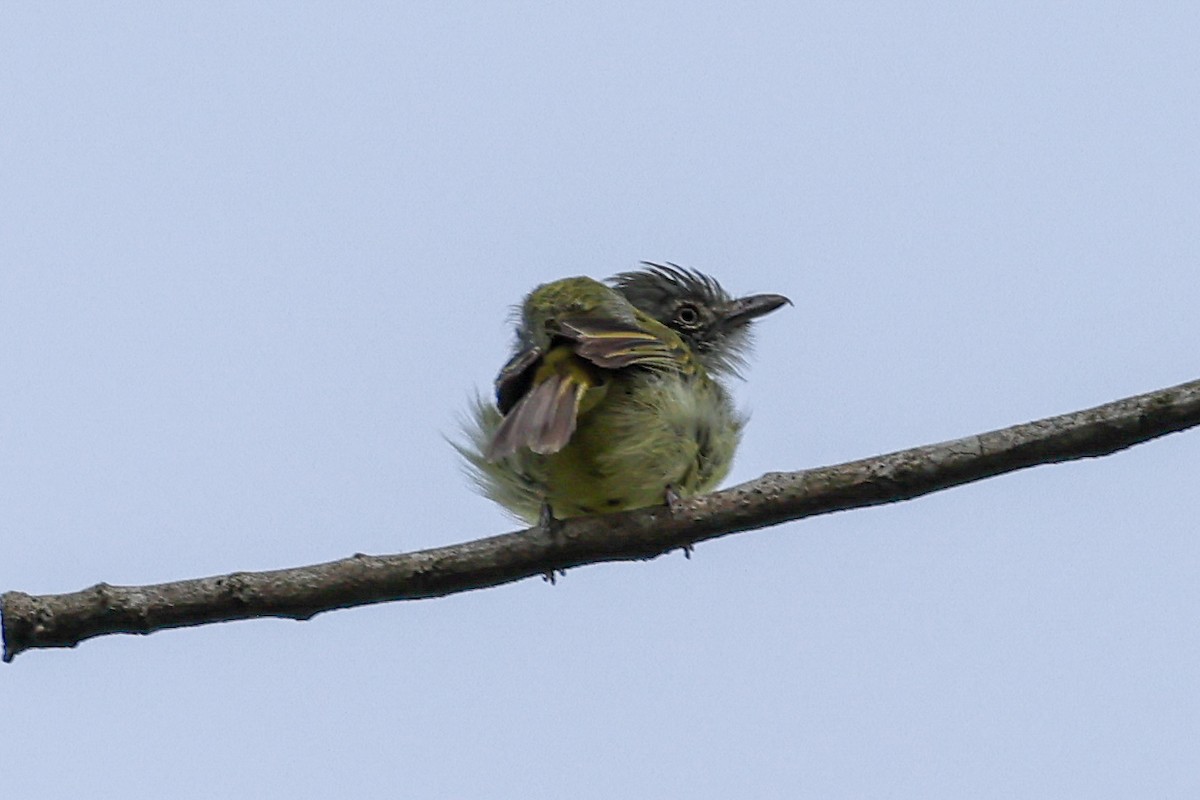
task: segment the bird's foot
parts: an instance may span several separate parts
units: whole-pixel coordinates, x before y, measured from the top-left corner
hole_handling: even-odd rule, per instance
[[[562,521],[554,517],[552,508],[549,502],[543,502],[540,509],[537,528],[548,536],[552,542],[558,541],[558,534],[562,525]],[[552,569],[542,574],[543,580],[555,586],[559,575],[565,576],[565,570]]]
[[[673,516],[677,515],[681,510],[683,499],[673,485],[667,485],[664,491],[665,502],[668,507],[669,513]],[[682,549],[686,559],[690,560],[694,548],[692,544],[683,544]]]
[[[556,518],[553,513],[553,510],[549,502],[544,501],[541,506],[537,523],[536,528],[548,535],[551,539],[556,539],[559,532],[562,526],[562,520]]]
[[[667,506],[672,515],[679,513],[683,498],[673,485],[668,484],[664,491],[664,499]]]

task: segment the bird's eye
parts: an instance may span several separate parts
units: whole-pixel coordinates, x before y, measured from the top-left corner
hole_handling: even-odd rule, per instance
[[[682,304],[676,309],[675,318],[678,323],[685,326],[694,326],[700,321],[700,314],[698,309],[695,305],[689,304]]]

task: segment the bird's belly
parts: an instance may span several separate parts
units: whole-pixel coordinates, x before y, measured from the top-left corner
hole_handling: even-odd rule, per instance
[[[635,384],[612,385],[604,401],[581,419],[568,445],[544,461],[546,498],[555,517],[560,518],[625,510],[665,503],[668,487],[683,498],[712,488],[727,472],[741,427],[724,395],[714,392],[710,384],[700,392],[695,385],[681,380],[654,379]],[[724,446],[714,448],[713,442],[724,442]]]

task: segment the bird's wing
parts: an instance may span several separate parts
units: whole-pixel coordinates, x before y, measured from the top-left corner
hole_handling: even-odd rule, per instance
[[[557,319],[552,329],[559,342],[545,351],[533,346],[518,353],[502,369],[496,380],[497,407],[504,415],[485,456],[492,461],[505,457],[524,447],[536,453],[547,454],[559,451],[568,443],[576,428],[581,401],[588,390],[606,384],[604,372],[632,367],[669,370],[679,368],[686,354],[667,337],[656,335],[653,322],[643,328],[633,323],[599,316],[578,315]]]
[[[606,317],[590,316],[576,316],[560,320],[557,326],[563,337],[573,342],[575,353],[595,365],[604,369],[618,369],[633,366],[663,369],[678,368],[685,355],[681,345],[671,343],[654,328],[663,328],[655,322],[644,327]]]
[[[531,346],[515,354],[502,368],[495,379],[496,405],[501,414],[507,414],[531,388],[536,367],[540,362],[544,354],[543,350],[536,346]]]

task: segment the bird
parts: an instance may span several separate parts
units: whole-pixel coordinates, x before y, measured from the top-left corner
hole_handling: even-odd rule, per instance
[[[639,269],[619,273],[603,282],[579,275],[536,286],[520,304],[512,355],[495,380],[494,403],[477,396],[463,425],[463,439],[453,443],[478,489],[517,518],[532,524],[675,502],[716,488],[730,469],[747,417],[735,407],[725,382],[740,375],[750,343],[752,321],[792,302],[780,294],[757,294],[734,298],[711,276],[671,263],[642,262]]]

